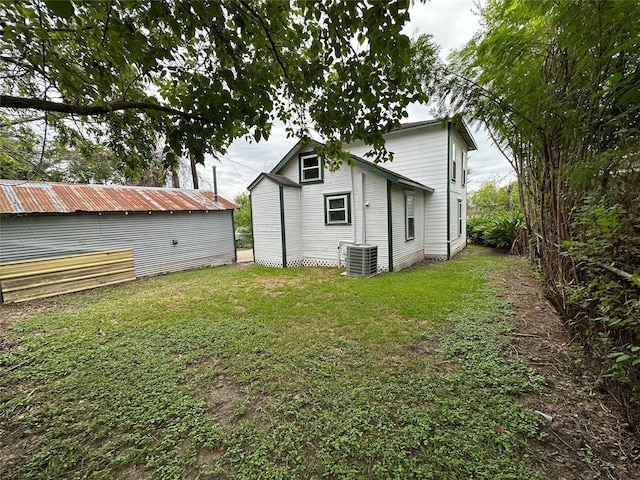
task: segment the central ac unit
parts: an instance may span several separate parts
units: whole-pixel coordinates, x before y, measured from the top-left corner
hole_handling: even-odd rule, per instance
[[[377,274],[377,246],[371,245],[349,245],[347,248],[347,252],[346,267],[347,275],[355,277],[370,277]]]

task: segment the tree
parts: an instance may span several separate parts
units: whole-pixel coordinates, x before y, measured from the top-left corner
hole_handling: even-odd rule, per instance
[[[164,186],[171,172],[165,167],[161,150],[155,150],[145,167],[133,171],[127,163],[120,160],[106,147],[67,131],[63,131],[51,140],[30,126],[31,122],[12,124],[6,121],[0,124],[0,178],[18,180],[55,181],[64,181],[80,183],[117,184],[127,184],[153,186]]]
[[[246,191],[235,196],[233,200],[235,204],[239,206],[240,208],[234,211],[234,219],[235,227],[240,236],[239,240],[240,240],[242,246],[248,246],[252,244],[253,240],[250,198]]]
[[[159,138],[165,142],[165,163],[173,164],[176,156],[184,156],[202,164],[205,154],[222,154],[234,139],[245,136],[258,141],[268,137],[275,119],[285,122],[291,134],[305,139],[313,128],[328,141],[320,154],[338,160],[344,157],[340,144],[360,139],[372,146],[371,156],[378,161],[392,157],[384,148],[383,134],[396,126],[405,114],[405,106],[422,97],[408,70],[410,41],[400,30],[409,18],[409,2],[342,2],[337,0],[281,2],[242,0],[164,0],[149,2],[114,0],[103,2],[31,0],[2,4],[0,15],[3,25],[0,41],[0,74],[4,79],[0,88],[0,108],[10,113],[25,110],[45,112],[49,127],[78,131],[105,142],[117,158],[125,159],[131,170],[143,170]]]
[[[640,392],[640,317],[637,312],[637,292],[634,280],[640,279],[640,205],[638,201],[640,174],[640,1],[555,1],[489,0],[481,10],[482,28],[468,44],[434,75],[429,71],[420,74],[427,86],[439,85],[454,111],[463,112],[485,125],[516,171],[532,256],[546,275],[549,299],[574,330],[583,335],[604,363],[603,375],[630,380]]]
[[[502,213],[508,211],[512,211],[514,208],[519,210],[519,206],[517,185],[514,181],[506,185],[500,186],[498,178],[493,177],[487,180],[482,183],[479,188],[469,194],[468,201],[468,207],[470,212],[482,214]],[[518,203],[514,204],[514,197]]]

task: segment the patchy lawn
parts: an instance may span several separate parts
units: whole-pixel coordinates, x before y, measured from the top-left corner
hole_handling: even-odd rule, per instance
[[[523,405],[542,392],[544,380],[517,355],[511,354],[509,316],[513,305],[485,281],[490,273],[505,269],[505,259],[476,249],[452,262],[433,263],[368,279],[346,278],[335,269],[307,268],[220,267],[151,278],[121,286],[0,309],[4,323],[0,328],[0,478],[30,478],[263,478],[534,479],[545,463],[536,446],[545,435],[542,417]]]

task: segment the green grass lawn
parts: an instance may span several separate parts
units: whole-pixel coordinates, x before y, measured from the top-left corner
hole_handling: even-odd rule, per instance
[[[0,445],[14,455],[0,467],[0,477],[9,479],[94,478],[306,479],[311,478],[370,479],[536,479],[526,440],[538,434],[538,420],[518,403],[518,398],[541,388],[541,379],[521,362],[501,355],[508,344],[508,307],[485,282],[488,271],[504,267],[504,259],[473,248],[467,256],[362,280],[341,276],[337,269],[309,268],[220,267],[156,277],[117,287],[51,299],[63,308],[53,313],[14,323],[9,333],[18,346],[0,359],[0,428],[5,436]]]

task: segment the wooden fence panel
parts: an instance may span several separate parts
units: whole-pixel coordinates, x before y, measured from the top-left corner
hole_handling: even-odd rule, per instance
[[[132,280],[136,279],[132,249],[127,249],[86,254],[4,263],[0,263],[0,291],[3,302],[19,302],[68,293]]]

